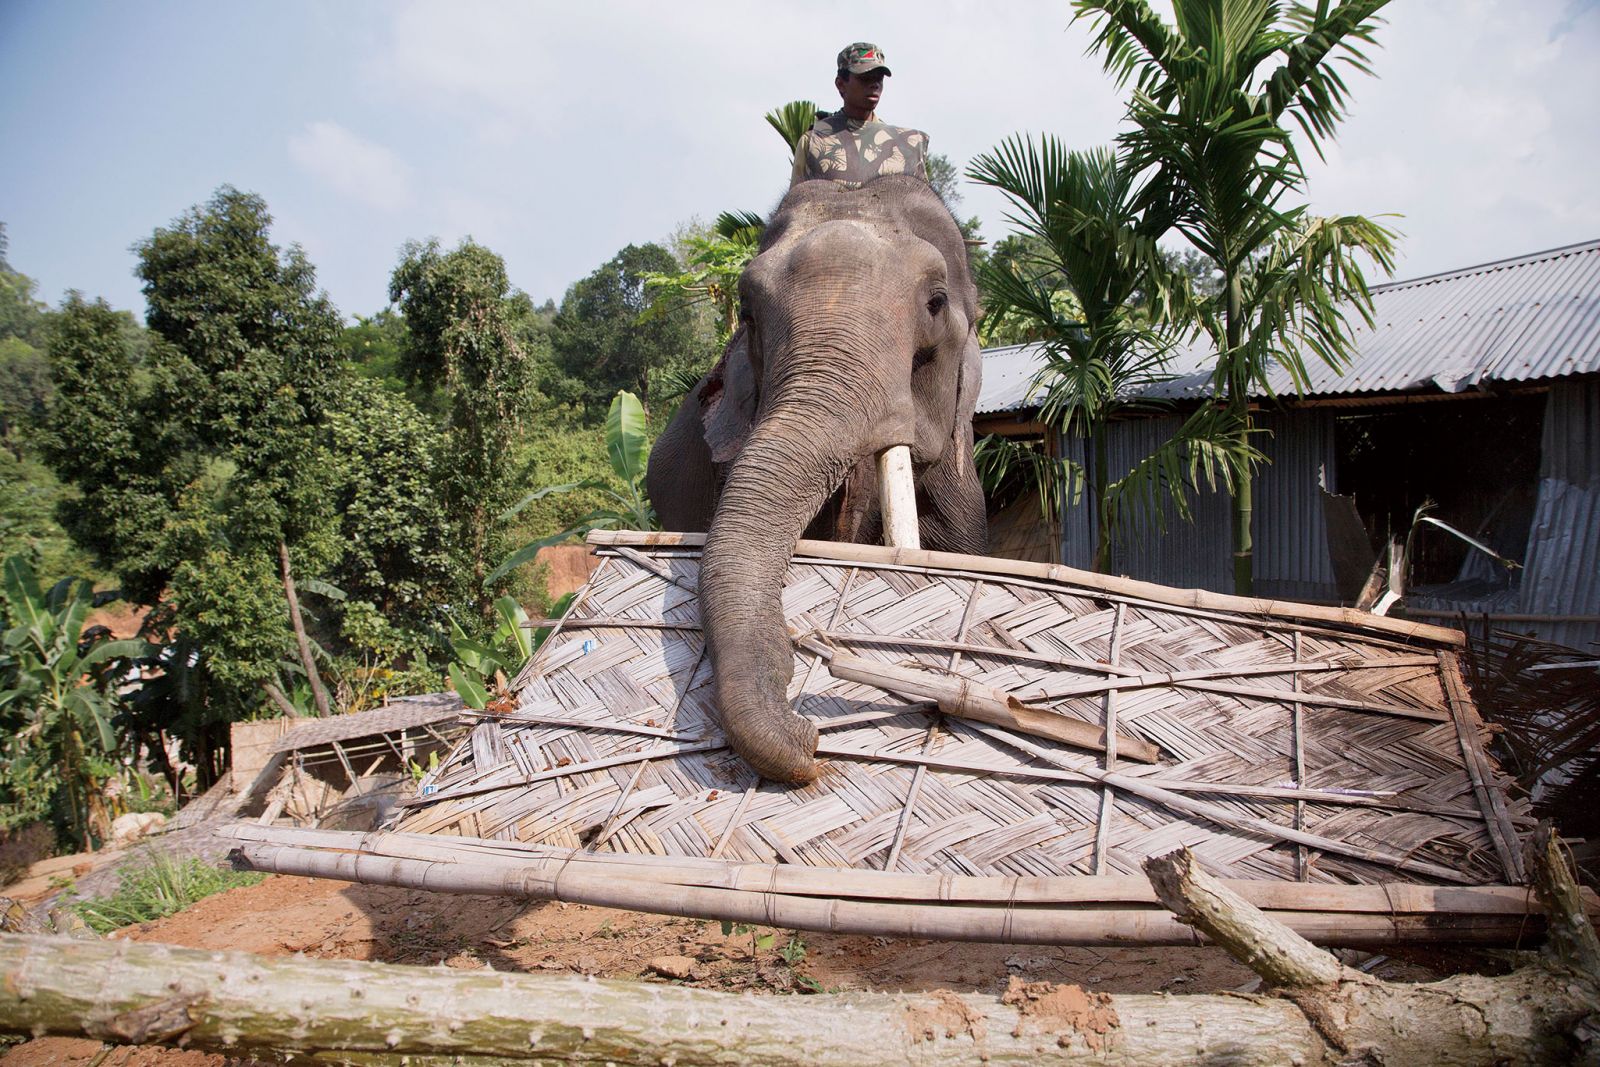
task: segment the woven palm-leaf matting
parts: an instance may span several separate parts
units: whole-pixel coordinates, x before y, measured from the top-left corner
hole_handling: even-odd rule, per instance
[[[598,548],[603,560],[562,624],[515,681],[515,707],[486,714],[390,825],[394,831],[467,837],[593,853],[981,877],[1139,874],[1143,858],[1187,845],[1210,871],[1224,878],[1317,883],[1507,884],[1523,881],[1518,836],[1531,825],[1483,748],[1482,728],[1455,663],[1455,632],[1376,619],[1364,627],[1352,613],[1173,591],[1035,564],[804,542],[787,572],[783,608],[796,644],[791,706],[819,727],[824,774],[805,788],[763,782],[724,744],[698,612],[699,539],[680,535],[612,534]],[[1159,748],[1156,763],[1135,762],[949,713],[925,699],[834,676],[828,661],[835,654],[958,680]]]

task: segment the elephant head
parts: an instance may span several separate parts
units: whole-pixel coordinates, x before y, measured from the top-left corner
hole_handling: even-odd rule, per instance
[[[724,730],[733,749],[767,779],[799,783],[815,778],[816,729],[787,705],[794,653],[781,608],[782,581],[797,540],[804,534],[831,540],[876,541],[879,530],[876,455],[894,445],[910,446],[922,543],[926,548],[982,553],[986,537],[984,499],[973,468],[971,419],[980,381],[980,357],[975,335],[976,298],[961,234],[939,197],[920,179],[894,175],[853,190],[822,180],[794,187],[769,221],[760,249],[740,278],[741,325],[720,361],[689,396],[651,453],[649,492],[666,529],[708,530],[700,571],[700,606]]]

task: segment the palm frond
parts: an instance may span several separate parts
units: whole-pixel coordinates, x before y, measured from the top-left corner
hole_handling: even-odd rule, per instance
[[[766,226],[766,220],[759,213],[746,211],[725,211],[718,215],[711,228],[713,234],[731,241],[742,244],[754,245],[758,244]]]
[[[1266,459],[1250,439],[1261,431],[1249,428],[1241,417],[1226,408],[1206,405],[1193,412],[1168,439],[1107,487],[1105,520],[1114,538],[1124,539],[1138,532],[1165,531],[1170,518],[1192,522],[1194,495],[1202,490],[1215,491],[1219,488],[1230,493]]]
[[[796,100],[785,104],[767,113],[764,117],[768,124],[784,139],[792,155],[800,140],[813,127],[820,110],[814,102],[807,100]]]

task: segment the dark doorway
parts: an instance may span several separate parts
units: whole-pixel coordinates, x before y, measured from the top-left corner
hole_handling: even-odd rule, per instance
[[[1353,495],[1375,552],[1392,536],[1405,540],[1420,506],[1433,502],[1429,514],[1480,540],[1504,556],[1523,563],[1537,493],[1545,396],[1541,395],[1448,400],[1358,411],[1336,418],[1335,444],[1339,454],[1337,493]],[[1458,579],[1469,552],[1482,556],[1459,539],[1437,529],[1424,527],[1412,541],[1409,569],[1412,585],[1446,584]]]

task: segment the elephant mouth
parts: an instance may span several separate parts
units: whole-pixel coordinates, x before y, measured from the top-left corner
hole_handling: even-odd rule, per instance
[[[807,526],[803,536],[810,539],[852,543],[874,543],[880,538],[881,518],[878,512],[878,489],[876,464],[869,455],[858,461]]]

